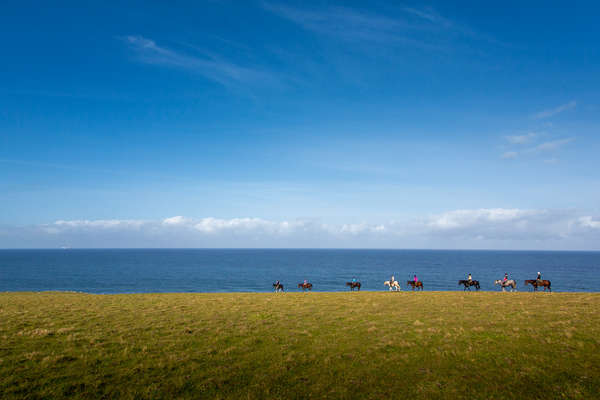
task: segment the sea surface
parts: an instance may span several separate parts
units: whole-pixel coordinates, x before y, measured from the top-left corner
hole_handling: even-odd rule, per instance
[[[407,290],[406,283],[415,274],[423,281],[425,290],[457,291],[463,289],[456,284],[459,279],[465,279],[470,272],[480,282],[482,291],[500,291],[493,283],[507,272],[511,278],[516,280],[520,291],[532,291],[531,286],[524,287],[524,279],[535,279],[537,272],[541,271],[543,279],[551,280],[553,292],[581,291],[594,292],[600,291],[600,252],[489,251],[403,250],[242,249],[69,249],[65,250],[0,250],[0,291],[78,291],[92,293],[218,292],[267,292],[272,290],[272,283],[279,278],[287,291],[298,291],[297,284],[305,279],[314,284],[314,291],[348,291],[345,283],[355,277],[362,283],[362,290],[381,291],[385,289],[382,283],[393,275],[402,285],[402,290]]]

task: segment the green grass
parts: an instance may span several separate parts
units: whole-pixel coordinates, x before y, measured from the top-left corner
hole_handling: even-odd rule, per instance
[[[258,399],[267,398],[515,398],[576,398],[585,399],[600,397],[600,293],[426,293],[350,292],[346,293],[92,295],[68,293],[0,293],[0,398],[27,398],[205,398]]]

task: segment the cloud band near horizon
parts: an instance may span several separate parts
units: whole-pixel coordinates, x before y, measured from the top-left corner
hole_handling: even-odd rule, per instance
[[[276,247],[299,248],[305,247],[374,248],[471,248],[585,250],[599,250],[594,244],[600,239],[600,217],[577,212],[573,210],[533,210],[496,208],[487,209],[455,210],[433,215],[400,221],[392,219],[385,223],[326,223],[316,219],[297,219],[289,221],[276,221],[259,218],[193,218],[178,216],[157,220],[114,219],[108,220],[59,220],[52,223],[25,227],[7,226],[0,228],[0,248],[25,247],[199,247]]]

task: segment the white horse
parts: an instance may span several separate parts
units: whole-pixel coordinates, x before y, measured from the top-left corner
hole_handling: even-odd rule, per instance
[[[516,281],[512,280],[501,281],[503,280],[495,280],[494,284],[496,285],[500,285],[502,289],[503,292],[506,290],[504,289],[510,287],[510,291],[516,291]]]
[[[398,282],[399,281],[393,281],[391,284],[389,280],[384,282],[384,286],[389,286],[389,290],[392,291],[392,290],[399,291],[401,290],[401,288]]]

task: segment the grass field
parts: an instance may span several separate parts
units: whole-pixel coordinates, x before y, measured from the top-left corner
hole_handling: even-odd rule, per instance
[[[515,398],[568,398],[581,399],[600,398],[600,293],[498,293],[426,292],[422,293],[350,292],[346,293],[93,295],[69,293],[0,293],[0,398],[20,398],[209,398],[255,399],[265,398]]]

